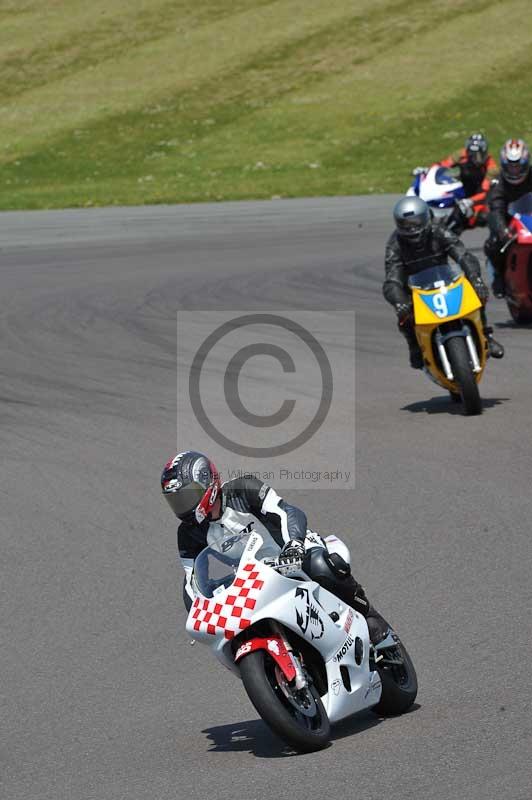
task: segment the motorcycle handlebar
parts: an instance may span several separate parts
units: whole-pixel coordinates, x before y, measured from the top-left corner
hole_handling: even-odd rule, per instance
[[[302,568],[302,558],[280,559],[275,559],[271,558],[269,559],[264,559],[263,563],[277,571],[282,572],[285,570],[292,570],[296,569],[301,570]]]
[[[514,234],[502,247],[500,250],[501,255],[502,254],[507,250],[509,246],[515,242],[518,238],[518,234]]]

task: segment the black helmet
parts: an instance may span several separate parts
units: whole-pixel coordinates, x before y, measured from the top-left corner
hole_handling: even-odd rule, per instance
[[[194,516],[198,524],[207,518],[221,489],[221,483],[219,474],[214,464],[203,454],[193,451],[186,451],[178,454],[165,465],[161,478],[161,485],[163,494],[175,515],[181,519]]]
[[[523,183],[526,179],[529,173],[530,165],[530,159],[528,147],[523,139],[509,139],[505,143],[501,151],[500,157],[501,171],[504,178],[507,182],[516,185]]]
[[[393,214],[398,235],[415,243],[421,243],[430,226],[431,218],[430,210],[426,202],[417,196],[405,196],[398,201],[394,207]]]
[[[465,142],[465,149],[468,162],[479,167],[485,164],[488,158],[488,140],[480,133],[472,133]]]

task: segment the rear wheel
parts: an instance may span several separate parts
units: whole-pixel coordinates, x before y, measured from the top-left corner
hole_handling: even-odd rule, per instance
[[[532,317],[529,312],[524,311],[514,304],[507,301],[508,308],[513,320],[518,324],[524,324],[528,323],[532,321]]]
[[[268,653],[263,650],[257,650],[244,657],[239,663],[242,680],[247,693],[252,703],[266,724],[283,740],[300,752],[312,752],[326,747],[330,741],[330,723],[318,692],[311,682],[304,690],[298,690],[287,681],[282,671]]]
[[[460,336],[454,336],[446,341],[445,346],[455,380],[460,389],[460,393],[466,414],[469,415],[477,415],[482,413],[482,405],[478,387],[471,365],[466,343],[464,337]]]
[[[398,639],[394,646],[377,651],[378,655],[383,657],[375,664],[382,683],[382,691],[380,701],[372,710],[382,716],[397,715],[406,712],[413,704],[417,695],[417,676],[411,659],[403,644]]]

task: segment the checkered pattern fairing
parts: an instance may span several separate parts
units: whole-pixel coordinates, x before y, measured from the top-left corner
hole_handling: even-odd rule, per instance
[[[248,563],[238,573],[226,596],[221,600],[216,597],[210,599],[196,598],[192,606],[193,630],[216,636],[223,631],[226,639],[230,639],[250,625],[252,612],[256,604],[258,595],[264,585],[264,581],[260,579],[256,563]]]

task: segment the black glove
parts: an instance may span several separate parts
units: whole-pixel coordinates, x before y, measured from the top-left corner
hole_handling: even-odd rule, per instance
[[[299,540],[293,539],[285,543],[278,558],[279,563],[289,563],[298,560],[302,560],[305,554],[305,550],[304,543]]]
[[[398,303],[395,304],[395,309],[397,314],[399,325],[402,326],[411,318],[413,311],[413,304],[409,301],[410,302]]]
[[[471,283],[483,306],[487,301],[489,297],[489,292],[488,288],[480,276],[477,276],[471,280]]]

